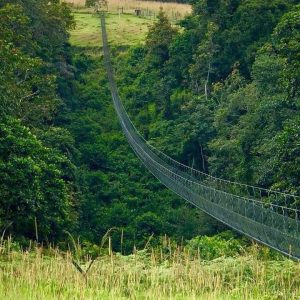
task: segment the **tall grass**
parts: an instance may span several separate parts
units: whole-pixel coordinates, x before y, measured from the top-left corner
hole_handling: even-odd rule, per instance
[[[70,251],[64,252],[54,248],[33,247],[30,251],[22,251],[14,249],[11,242],[7,241],[5,245],[1,247],[0,260],[0,299],[20,299],[24,300],[47,299],[177,299],[284,299],[300,299],[300,265],[287,259],[276,261],[267,261],[259,260],[255,252],[235,258],[220,258],[210,261],[201,260],[199,254],[191,254],[187,248],[179,247],[167,250],[164,246],[157,249],[145,249],[124,257],[108,248],[99,256],[89,270],[86,278],[75,268],[73,263],[75,256]],[[91,259],[87,256],[82,256],[78,263],[83,270],[89,267]]]

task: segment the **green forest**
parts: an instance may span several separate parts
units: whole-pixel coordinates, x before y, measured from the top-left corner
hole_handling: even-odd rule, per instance
[[[300,294],[300,264],[234,231],[190,204],[165,187],[146,168],[131,149],[123,133],[113,104],[103,57],[100,17],[92,8],[77,8],[58,0],[0,0],[0,299],[11,300],[90,299],[113,300],[117,299],[156,300],[298,299]],[[121,100],[135,126],[148,143],[181,163],[217,178],[300,196],[300,2],[295,0],[187,0],[192,6],[192,13],[179,21],[170,20],[162,9],[153,19],[109,11],[105,15],[112,62]],[[296,213],[293,220],[298,224],[300,204],[297,197],[279,198],[277,205],[290,205]],[[96,1],[88,1],[88,7]]]
[[[80,238],[87,246],[97,243],[110,228],[117,228],[112,235],[113,248],[120,250],[120,232],[124,240],[122,251],[129,254],[134,247],[143,247],[150,237],[154,247],[165,234],[180,243],[202,234],[210,236],[228,229],[185,202],[162,186],[141,164],[130,149],[121,131],[113,108],[104,68],[100,44],[93,51],[69,44],[69,37],[76,24],[70,7],[57,1],[35,0],[0,0],[0,225],[6,236],[10,235],[24,247],[33,239],[41,243],[65,244],[69,233]],[[176,24],[171,24],[162,11],[149,29],[145,42],[129,47],[113,45],[112,50],[116,75],[122,100],[135,125],[151,144],[180,162],[218,177],[299,195],[300,177],[300,7],[297,0],[264,1],[260,0],[194,0],[192,14]]]

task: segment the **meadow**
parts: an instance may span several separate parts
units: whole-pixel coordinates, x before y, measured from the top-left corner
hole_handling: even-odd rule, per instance
[[[148,28],[153,22],[147,19],[141,18],[128,14],[119,15],[115,14],[108,14],[106,19],[108,31],[109,41],[112,44],[120,46],[129,46],[143,42],[145,38]],[[102,46],[100,20],[98,15],[85,11],[75,11],[74,16],[77,24],[75,30],[73,30],[70,41],[71,41],[72,45],[87,48],[100,47]],[[98,49],[98,54],[100,54],[100,50]]]
[[[8,300],[20,299],[24,300],[77,299],[91,300],[118,299],[175,299],[201,299],[205,300],[246,299],[270,300],[277,299],[299,299],[300,291],[300,265],[286,259],[275,261],[259,259],[257,251],[253,251],[244,256],[232,257],[222,257],[209,261],[202,260],[198,254],[193,254],[186,248],[178,247],[171,250],[166,247],[136,251],[131,255],[123,256],[119,253],[115,253],[110,249],[104,249],[92,264],[89,256],[76,257],[76,252],[63,252],[57,249],[32,246],[31,250],[22,252],[13,248],[14,244],[8,241],[0,249],[0,298]],[[89,267],[88,273],[83,272]]]
[[[192,12],[192,8],[189,4],[185,4],[173,2],[149,1],[124,0],[123,0],[108,0],[108,11],[112,13],[119,13],[119,10],[122,9],[123,13],[130,14],[134,14],[134,11],[137,9],[141,10],[141,16],[146,18],[155,19],[156,16],[160,9],[164,9],[163,10],[171,20],[179,20],[190,14]],[[72,5],[78,9],[85,7],[85,0],[65,0],[63,1]],[[91,8],[85,11],[93,12],[93,9]]]

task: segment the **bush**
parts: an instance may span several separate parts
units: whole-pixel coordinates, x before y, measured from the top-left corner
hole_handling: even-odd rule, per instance
[[[207,236],[199,236],[192,239],[187,243],[187,248],[194,254],[199,253],[201,258],[205,260],[212,260],[219,257],[223,256],[228,257],[234,257],[238,255],[243,251],[243,247],[245,246],[245,242],[234,237],[230,230],[225,232],[221,233],[211,237]]]

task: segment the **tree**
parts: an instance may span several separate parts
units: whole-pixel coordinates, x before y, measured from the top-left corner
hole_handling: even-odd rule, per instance
[[[22,119],[24,124],[34,127],[40,127],[53,120],[53,115],[57,110],[60,100],[56,92],[56,78],[57,74],[53,68],[49,68],[49,64],[45,61],[50,59],[56,61],[61,57],[61,52],[68,36],[67,31],[73,23],[68,14],[70,12],[63,6],[60,8],[57,4],[53,3],[49,5],[44,2],[38,3],[33,0],[33,7],[27,7],[28,3],[19,2],[23,5],[6,4],[0,8],[0,24],[1,28],[0,39],[0,56],[2,63],[0,66],[0,115],[11,115]],[[43,25],[57,31],[57,33],[49,32],[45,29],[41,35],[36,31],[41,30]],[[49,57],[45,57],[46,50],[41,50],[44,48],[51,52]],[[50,18],[55,25],[47,23]],[[31,8],[37,15],[32,16]],[[47,33],[52,36],[47,39]],[[54,21],[58,18],[60,21]],[[45,45],[49,42],[49,46]]]
[[[173,28],[163,10],[160,11],[157,17],[157,21],[150,27],[146,39],[146,49],[148,52],[148,58],[156,67],[161,66],[168,60],[169,56],[169,47],[177,31],[175,28]]]
[[[217,47],[214,41],[215,36],[218,30],[218,26],[212,22],[208,22],[206,32],[203,39],[198,46],[198,50],[194,57],[195,62],[190,70],[192,81],[191,85],[196,94],[199,94],[201,90],[205,96],[207,102],[208,100],[210,78],[213,72],[213,60],[215,55],[217,51]]]
[[[64,229],[68,228],[70,231],[76,223],[76,214],[74,210],[74,200],[71,196],[71,184],[70,179],[66,179],[65,174],[72,173],[72,164],[68,161],[66,157],[48,148],[44,147],[31,132],[18,121],[12,118],[7,118],[0,123],[0,175],[1,179],[0,186],[0,218],[3,225],[13,222],[10,231],[13,235],[18,237],[22,236],[35,239],[35,223],[39,227],[37,228],[40,241],[45,239],[54,240],[61,238]]]

